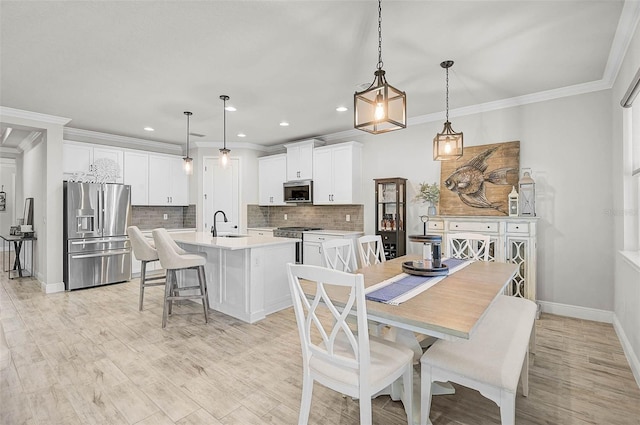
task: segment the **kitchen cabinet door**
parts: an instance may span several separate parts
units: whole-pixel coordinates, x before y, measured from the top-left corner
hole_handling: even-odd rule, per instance
[[[149,192],[148,199],[149,205],[159,206],[170,205],[170,192],[172,173],[170,172],[172,163],[170,157],[166,156],[161,156],[149,155]]]
[[[170,205],[175,206],[189,206],[189,176],[185,173],[183,164],[184,164],[183,158],[177,156],[171,158],[171,181],[169,197],[170,197]]]
[[[108,159],[114,161],[118,165],[120,173],[118,177],[115,182],[118,183],[123,183],[123,167],[124,163],[123,158],[123,151],[122,149],[97,146],[93,148],[93,163],[99,159]]]
[[[313,201],[314,205],[330,205],[333,188],[332,155],[332,149],[323,148],[321,149],[316,149],[314,156],[314,167],[315,171],[313,179],[314,187]]]
[[[93,163],[93,146],[87,144],[64,141],[63,144],[63,171],[64,179],[68,179],[77,172],[89,172],[91,164]]]
[[[348,142],[315,149],[314,156],[314,205],[355,204],[362,202],[361,191],[361,144],[354,142]]]
[[[259,205],[266,206],[285,205],[283,198],[283,184],[286,179],[286,170],[287,158],[285,154],[263,157],[258,159],[258,172],[259,180],[258,184],[259,196]]]
[[[321,244],[316,242],[303,242],[303,264],[310,265],[323,266],[323,256],[322,251]]]
[[[131,185],[131,205],[149,205],[149,155],[145,153],[141,152],[126,151],[124,154],[124,184]]]
[[[287,150],[286,169],[286,181],[305,180],[309,180],[313,178],[313,160],[315,141],[312,140],[307,142],[302,142],[286,145]]]

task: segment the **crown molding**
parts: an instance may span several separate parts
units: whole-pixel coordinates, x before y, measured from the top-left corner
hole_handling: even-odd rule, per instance
[[[243,142],[233,142],[232,144],[227,146],[230,149],[234,148],[241,149],[249,149],[258,151],[263,152],[268,152],[270,147],[253,143]],[[190,143],[198,148],[223,148],[223,142],[215,142],[193,141]]]
[[[157,151],[161,150],[165,153],[182,155],[182,146],[173,144],[111,134],[88,130],[65,127],[63,133],[64,139],[67,140],[92,143],[105,143],[110,145],[133,149],[138,149],[152,151]]]
[[[16,163],[16,159],[14,158],[4,157],[0,157],[0,164],[9,165],[15,165]],[[0,154],[2,154],[2,148],[0,148]],[[12,149],[10,148],[5,148],[8,149]]]
[[[6,117],[26,119],[54,124],[63,125],[63,126],[69,123],[72,119],[50,115],[34,112],[12,108],[8,107],[0,106],[0,119]]]
[[[41,141],[40,137],[43,133],[39,131],[31,131],[20,143],[18,146],[18,152],[26,152],[30,150]]]
[[[603,75],[603,80],[608,82],[611,88],[613,86],[623,62],[625,55],[631,42],[636,28],[640,20],[640,1],[636,0],[625,0],[616,31],[609,54],[608,60]]]
[[[11,159],[15,161],[15,160],[20,154],[20,153],[17,149],[13,148],[5,147],[0,147],[0,156],[2,160],[7,159]]]

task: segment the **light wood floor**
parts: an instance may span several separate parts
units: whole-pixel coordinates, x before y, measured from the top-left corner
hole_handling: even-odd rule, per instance
[[[219,425],[296,424],[301,390],[301,359],[298,334],[293,311],[289,309],[272,315],[258,324],[249,325],[212,311],[209,324],[205,326],[200,305],[188,304],[177,306],[165,330],[161,329],[161,287],[147,289],[144,312],[138,312],[138,281],[69,293],[44,295],[36,281],[27,278],[8,281],[4,273],[0,279],[0,317],[12,358],[11,364],[0,372],[0,424],[56,424]],[[532,357],[529,398],[517,394],[516,419],[518,425],[549,424],[640,424],[640,392],[611,325],[543,314],[537,325],[537,354]],[[431,419],[434,425],[459,424],[500,424],[498,407],[474,391],[457,386],[456,395],[434,397]],[[316,385],[311,410],[311,424],[358,424],[358,402]],[[401,405],[384,396],[373,401],[374,424],[394,425],[407,423]]]

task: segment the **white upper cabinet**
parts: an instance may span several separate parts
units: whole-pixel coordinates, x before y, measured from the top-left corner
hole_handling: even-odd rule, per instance
[[[91,172],[91,166],[95,161],[105,158],[113,161],[118,165],[120,173],[119,177],[115,181],[115,183],[123,183],[123,151],[122,149],[71,141],[63,141],[63,179],[67,180],[72,177],[75,173],[82,172]]]
[[[127,151],[124,154],[124,183],[131,186],[131,205],[149,205],[149,155],[143,152]]]
[[[362,203],[361,188],[361,144],[356,142],[348,142],[314,149],[314,172],[313,177],[314,187],[313,204],[318,205],[355,204]]]
[[[188,205],[188,177],[183,169],[182,162],[182,158],[175,156],[149,154],[149,205],[158,206],[184,206]]]
[[[286,180],[287,158],[285,154],[274,155],[258,158],[258,177],[259,205],[263,206],[286,205],[283,196],[283,184]]]
[[[313,162],[314,148],[316,144],[316,140],[308,140],[284,145],[287,150],[286,159],[286,181],[305,180],[309,180],[313,178]]]

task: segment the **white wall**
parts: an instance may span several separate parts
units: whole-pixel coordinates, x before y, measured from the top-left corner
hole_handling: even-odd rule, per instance
[[[613,88],[611,100],[612,108],[612,139],[613,155],[612,159],[613,197],[612,207],[614,240],[613,249],[616,256],[614,275],[614,291],[615,295],[614,314],[614,324],[637,381],[640,386],[640,264],[635,264],[627,260],[619,251],[624,250],[640,250],[637,236],[639,215],[637,193],[632,191],[636,183],[628,174],[631,167],[627,136],[623,131],[623,116],[625,112],[620,106],[620,100],[627,89],[633,77],[640,67],[640,27],[637,28]],[[640,97],[636,97],[634,108],[640,108]]]
[[[17,168],[15,159],[0,158],[0,186],[4,186],[4,191],[6,194],[6,207],[5,211],[0,211],[0,232],[3,234],[8,234],[10,226],[16,225],[16,207],[15,203],[16,193],[16,187],[15,183],[16,179]]]
[[[451,119],[455,130],[464,132],[465,146],[520,140],[520,166],[532,168],[537,190],[537,213],[539,217],[538,244],[538,279],[537,292],[539,300],[609,311],[613,310],[613,252],[612,217],[605,211],[612,205],[610,91],[599,92]],[[365,233],[374,233],[373,179],[381,177],[404,177],[409,179],[407,198],[411,199],[415,194],[415,185],[422,180],[440,182],[440,164],[432,160],[432,138],[443,127],[441,122],[410,126],[403,130],[376,136],[366,135],[354,139],[363,142],[363,188],[365,195]],[[409,203],[407,217],[407,230],[409,234],[422,232],[422,226],[418,216],[425,213],[425,206]]]
[[[24,198],[19,202],[24,206],[26,198],[34,198],[34,230],[37,236],[46,239],[43,231],[45,227],[44,214],[46,210],[46,167],[41,166],[46,163],[46,144],[39,139],[33,147],[23,153],[23,166],[22,181]],[[41,282],[44,278],[43,265],[46,264],[46,250],[36,243],[34,255],[35,259],[34,269],[34,273]]]

